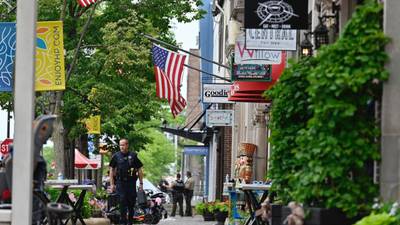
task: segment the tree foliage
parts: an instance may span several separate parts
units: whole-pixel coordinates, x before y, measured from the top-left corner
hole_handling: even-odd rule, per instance
[[[177,1],[173,0],[153,1],[140,1],[118,0],[116,1],[101,1],[96,10],[83,40],[78,56],[77,65],[72,71],[63,100],[64,105],[62,110],[64,126],[71,140],[87,132],[82,121],[92,115],[101,115],[102,123],[102,133],[108,136],[127,137],[135,149],[141,149],[150,140],[141,127],[146,126],[146,121],[160,120],[164,112],[161,108],[162,101],[156,100],[153,70],[150,53],[151,44],[142,34],[147,33],[173,43],[173,37],[169,30],[171,20],[186,21],[199,18],[203,13],[196,9],[202,1]],[[67,5],[64,22],[64,27],[67,69],[71,64],[77,44],[84,26],[88,19],[93,6],[89,8],[81,8],[74,0],[66,0]],[[58,20],[62,13],[62,1],[40,0],[39,20]]]
[[[307,121],[311,118],[312,112],[308,109],[309,105],[309,97],[308,93],[304,91],[310,84],[307,79],[307,75],[312,67],[315,66],[315,60],[312,58],[303,58],[296,63],[291,63],[291,66],[285,70],[281,76],[278,84],[264,94],[269,99],[273,99],[273,105],[270,113],[271,117],[269,125],[272,132],[269,140],[272,148],[270,160],[269,178],[273,180],[273,188],[285,203],[289,202],[295,186],[294,179],[294,175],[302,165],[296,158],[296,154],[299,150],[299,146],[295,143],[299,130],[303,129],[307,126]]]
[[[151,182],[156,183],[165,175],[169,174],[169,167],[171,163],[175,162],[175,152],[173,144],[159,131],[155,129],[149,129],[148,132],[149,136],[152,140],[152,142],[145,145],[145,151],[141,151],[138,156],[143,163],[144,167],[145,177],[151,181]]]
[[[270,95],[275,97],[272,113],[272,124],[276,130],[272,129],[273,145],[279,150],[271,156],[278,159],[280,163],[272,163],[271,174],[278,188],[283,188],[282,194],[289,194],[292,199],[313,206],[341,209],[349,215],[354,215],[361,211],[366,210],[377,193],[377,187],[373,183],[372,177],[365,168],[367,163],[379,159],[379,150],[377,141],[379,137],[379,126],[369,106],[380,99],[381,91],[381,81],[387,78],[388,74],[385,70],[384,65],[387,58],[384,47],[388,40],[383,34],[381,25],[382,13],[382,6],[375,1],[370,0],[356,10],[341,36],[337,42],[320,50],[313,61],[313,65],[305,75],[307,80],[302,79],[285,81],[285,79],[279,82]],[[282,96],[278,91],[285,93],[301,102],[296,103]],[[298,125],[288,125],[296,117],[300,118]],[[293,69],[288,71],[293,78],[300,69]],[[281,102],[283,98],[288,103],[285,108]],[[306,125],[304,123],[305,115],[310,115]],[[289,170],[285,171],[277,167],[283,166]],[[297,66],[301,66],[305,61],[301,61]]]

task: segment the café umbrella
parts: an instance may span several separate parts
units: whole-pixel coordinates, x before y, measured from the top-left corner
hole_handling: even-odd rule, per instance
[[[99,163],[95,161],[89,159],[84,155],[77,149],[75,149],[75,161],[74,165],[75,169],[96,169],[99,167]]]

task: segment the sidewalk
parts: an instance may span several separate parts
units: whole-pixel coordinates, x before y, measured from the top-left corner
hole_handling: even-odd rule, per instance
[[[169,217],[166,219],[161,220],[158,224],[161,225],[214,225],[218,222],[214,221],[208,221],[206,222],[204,221],[202,216],[198,215],[197,215],[193,217],[183,217],[177,216],[173,217]]]

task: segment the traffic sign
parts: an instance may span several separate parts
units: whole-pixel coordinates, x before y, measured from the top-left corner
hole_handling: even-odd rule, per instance
[[[13,143],[13,139],[9,138],[7,138],[1,143],[0,148],[0,152],[5,155],[6,154],[8,154],[9,150],[9,145]]]

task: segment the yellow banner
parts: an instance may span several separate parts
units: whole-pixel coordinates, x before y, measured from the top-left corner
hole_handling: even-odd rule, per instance
[[[85,124],[88,131],[88,134],[99,134],[101,133],[100,128],[100,116],[91,116],[90,118],[86,119]]]
[[[65,73],[64,54],[63,31],[63,26],[62,21],[49,21],[45,22],[37,22],[37,37],[36,60],[36,66],[35,83],[36,91],[65,90]]]

